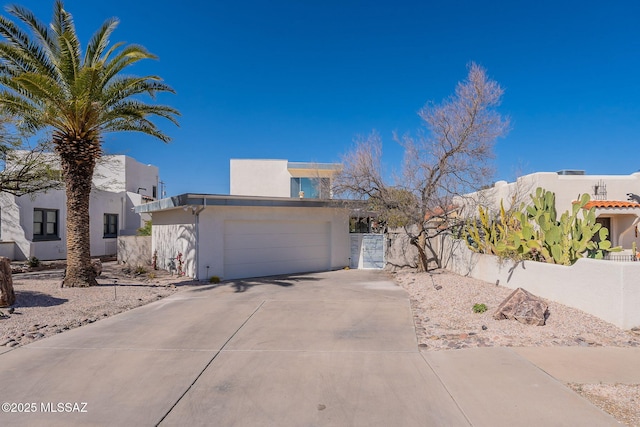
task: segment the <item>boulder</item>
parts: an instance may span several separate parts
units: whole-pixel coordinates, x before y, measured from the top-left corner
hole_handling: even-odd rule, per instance
[[[542,326],[545,324],[546,317],[548,306],[543,300],[536,296],[521,288],[518,288],[508,296],[500,305],[493,316],[495,320],[508,319],[514,319],[524,324]]]
[[[102,271],[102,264],[100,259],[96,259],[92,260],[92,265],[95,275],[95,277],[99,277],[101,275]]]
[[[12,273],[11,266],[9,258],[4,257],[0,257],[0,307],[6,307],[10,306],[14,304],[16,300],[12,279]]]

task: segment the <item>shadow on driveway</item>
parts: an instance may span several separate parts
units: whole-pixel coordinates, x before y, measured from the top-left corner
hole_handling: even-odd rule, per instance
[[[276,276],[238,280],[226,281],[213,285],[206,285],[193,290],[196,291],[202,291],[219,288],[228,287],[233,288],[235,293],[242,293],[247,291],[256,286],[273,285],[283,287],[288,287],[295,286],[296,282],[309,281],[319,281],[323,279],[317,277],[302,275],[287,276]]]

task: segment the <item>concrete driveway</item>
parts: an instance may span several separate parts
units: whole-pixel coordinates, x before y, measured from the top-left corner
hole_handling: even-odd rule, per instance
[[[382,272],[349,270],[240,281],[191,289],[137,309],[0,354],[0,399],[22,413],[0,412],[0,425],[45,426],[95,425],[178,426],[399,426],[618,425],[613,419],[578,396],[514,350],[500,348],[422,353],[418,350],[408,295]]]

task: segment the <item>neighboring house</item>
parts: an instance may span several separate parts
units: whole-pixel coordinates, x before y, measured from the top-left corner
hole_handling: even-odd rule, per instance
[[[364,204],[331,199],[330,187],[331,179],[340,169],[340,164],[297,163],[284,160],[248,160],[232,159],[230,163],[230,195],[200,194],[183,194],[136,207],[136,212],[153,214],[152,248],[160,268],[183,272],[187,276],[202,280],[215,276],[225,279],[233,279],[336,269],[348,266],[379,268],[367,251],[360,250],[367,244],[381,252],[384,247],[381,241],[369,242],[374,239],[350,233],[350,215],[354,207],[364,208]]]
[[[157,196],[158,182],[158,168],[151,165],[145,165],[129,157],[123,155],[103,156],[96,167],[90,203],[90,222],[91,256],[115,255],[117,250],[117,236],[135,234],[145,218],[133,211],[134,207],[146,202],[154,200]],[[0,193],[0,254],[15,260],[24,260],[34,256],[41,260],[62,259],[66,257],[66,199],[64,189],[17,197],[6,193]]]
[[[256,159],[230,159],[230,195],[281,197],[321,199],[332,199],[331,188],[331,180],[342,168],[341,164],[331,163],[320,163],[290,162],[286,160]]]
[[[611,242],[615,246],[620,246],[624,249],[631,249],[633,241],[640,246],[638,235],[638,225],[640,218],[640,171],[629,175],[587,175],[582,171],[572,171],[565,170],[557,172],[538,172],[518,178],[516,182],[508,183],[500,180],[491,188],[465,196],[465,205],[473,207],[479,203],[497,210],[502,199],[506,210],[510,208],[512,203],[530,202],[529,196],[538,187],[554,192],[556,199],[556,209],[559,215],[570,209],[579,196],[586,193],[590,195],[591,201],[586,207],[594,207],[598,222],[609,229]]]

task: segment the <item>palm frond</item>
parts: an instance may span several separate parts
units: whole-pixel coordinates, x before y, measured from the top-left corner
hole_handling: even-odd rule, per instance
[[[112,80],[109,84],[103,91],[103,101],[106,106],[111,106],[123,100],[133,96],[146,93],[153,98],[156,93],[167,92],[176,93],[171,87],[161,82],[159,76],[147,76],[143,77],[124,77]]]
[[[112,59],[105,63],[104,68],[104,72],[101,86],[104,87],[107,83],[124,69],[129,66],[143,59],[157,59],[157,57],[149,52],[144,47],[137,45],[127,45],[112,58]]]
[[[47,76],[41,74],[31,73],[23,73],[23,74],[12,79],[15,83],[21,87],[31,100],[36,100],[41,103],[57,105],[60,109],[64,109],[64,94],[58,84]]]
[[[19,125],[24,128],[26,128],[30,133],[46,126],[49,124],[43,122],[42,117],[43,111],[27,99],[21,96],[17,96],[10,92],[5,90],[0,90],[0,111],[4,115],[14,116],[20,118]]]
[[[166,143],[171,141],[170,137],[159,130],[156,125],[146,119],[136,120],[129,120],[122,118],[111,123],[109,129],[112,131],[129,131],[140,132],[157,138]]]
[[[41,46],[46,50],[49,60],[56,57],[58,53],[57,43],[54,35],[50,27],[42,23],[30,10],[18,5],[13,5],[8,7],[8,12],[17,17],[28,26],[39,41]]]
[[[119,24],[119,20],[116,18],[111,18],[103,23],[99,30],[93,35],[87,47],[84,60],[84,65],[91,67],[95,66],[97,62],[101,60],[101,57],[108,45],[110,36]]]
[[[118,117],[130,117],[141,118],[151,116],[156,116],[164,118],[170,121],[176,125],[179,125],[176,117],[181,114],[175,109],[169,106],[153,104],[148,104],[135,100],[131,99],[119,103],[111,108],[104,116],[104,121],[107,125],[112,120]]]
[[[7,41],[2,44],[8,46],[3,50],[7,52],[12,52],[10,56],[1,57],[19,70],[31,72],[37,70],[53,76],[56,72],[55,68],[46,52],[38,43],[32,42],[29,36],[12,22],[0,15],[0,34]]]
[[[28,34],[9,19],[0,16],[0,34],[4,40],[0,45],[0,111],[19,116],[25,127],[33,130],[48,126],[55,130],[55,134],[65,136],[59,140],[80,140],[100,145],[102,132],[129,130],[146,133],[167,142],[169,138],[149,119],[155,117],[164,118],[177,125],[178,110],[168,106],[149,104],[137,99],[142,96],[154,98],[156,94],[166,92],[175,93],[173,89],[162,81],[160,77],[152,75],[140,77],[122,75],[125,69],[143,59],[157,58],[140,45],[128,45],[120,42],[109,46],[109,39],[119,22],[116,18],[107,19],[91,38],[83,57],[72,16],[64,8],[62,1],[56,0],[50,29],[42,24],[29,10],[16,6],[9,9],[14,16],[25,24],[32,34]]]

